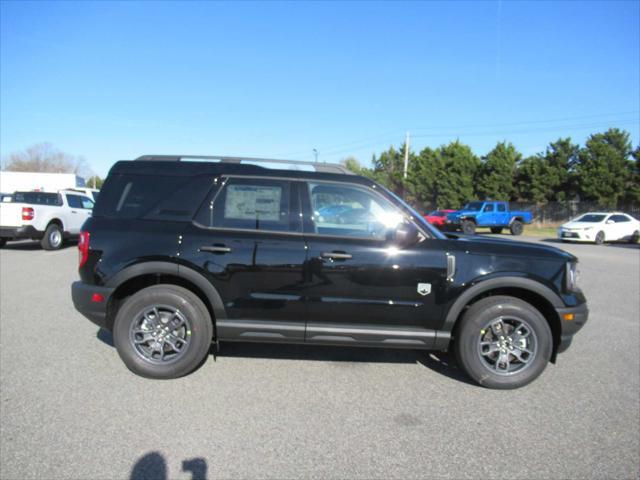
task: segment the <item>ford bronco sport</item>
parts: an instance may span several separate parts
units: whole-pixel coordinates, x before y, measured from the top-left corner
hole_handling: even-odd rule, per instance
[[[243,341],[444,350],[453,349],[463,370],[480,385],[495,388],[515,388],[531,382],[569,345],[573,336],[587,320],[586,300],[576,284],[576,257],[554,247],[504,240],[472,238],[437,231],[398,197],[370,179],[354,175],[339,165],[223,157],[144,156],[134,161],[119,161],[112,167],[92,214],[83,227],[79,244],[79,281],[72,284],[72,296],[76,309],[99,326],[113,332],[114,344],[128,369],[149,378],[175,378],[192,372],[206,359],[212,342]]]

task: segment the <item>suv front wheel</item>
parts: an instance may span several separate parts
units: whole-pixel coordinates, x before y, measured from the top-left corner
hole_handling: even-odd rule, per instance
[[[114,343],[121,358],[132,372],[147,378],[166,379],[181,377],[193,371],[201,364],[208,354],[213,335],[211,318],[207,309],[198,296],[185,288],[173,285],[155,285],[141,290],[129,298],[120,309],[114,323]]]
[[[542,373],[550,359],[553,345],[553,337],[548,323],[539,311],[528,303],[517,298],[506,296],[494,296],[480,300],[471,306],[464,315],[456,336],[455,350],[458,362],[470,377],[483,386],[499,389],[511,389],[523,386],[531,382]]]

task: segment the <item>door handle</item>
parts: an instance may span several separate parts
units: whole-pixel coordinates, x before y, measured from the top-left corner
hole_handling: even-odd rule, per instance
[[[321,254],[322,258],[327,258],[337,260],[342,260],[351,259],[352,255],[347,253],[341,252],[325,252]]]
[[[73,210],[72,209],[71,213],[76,214],[77,214],[77,211]]]
[[[199,250],[202,251],[220,254],[230,253],[232,250],[231,248],[223,245],[214,245],[212,246],[201,246]]]

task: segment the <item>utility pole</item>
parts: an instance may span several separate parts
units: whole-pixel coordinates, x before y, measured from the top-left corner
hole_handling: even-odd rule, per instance
[[[403,178],[406,179],[407,177],[409,158],[409,149],[410,135],[408,130],[406,133],[405,143],[404,158],[404,171]]]
[[[315,159],[316,164],[318,160],[318,153],[317,149],[314,148],[313,151]]]

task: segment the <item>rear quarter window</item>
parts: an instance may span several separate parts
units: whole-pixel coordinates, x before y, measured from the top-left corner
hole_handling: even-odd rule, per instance
[[[24,203],[36,205],[61,206],[63,205],[62,200],[59,194],[55,193],[41,192],[16,192],[14,195],[14,202],[19,203]]]
[[[212,175],[187,176],[146,175],[130,174],[117,174],[108,177],[100,192],[94,208],[93,215],[97,217],[101,216],[128,219],[137,218],[171,220],[182,220],[191,219],[194,213],[214,183]]]

